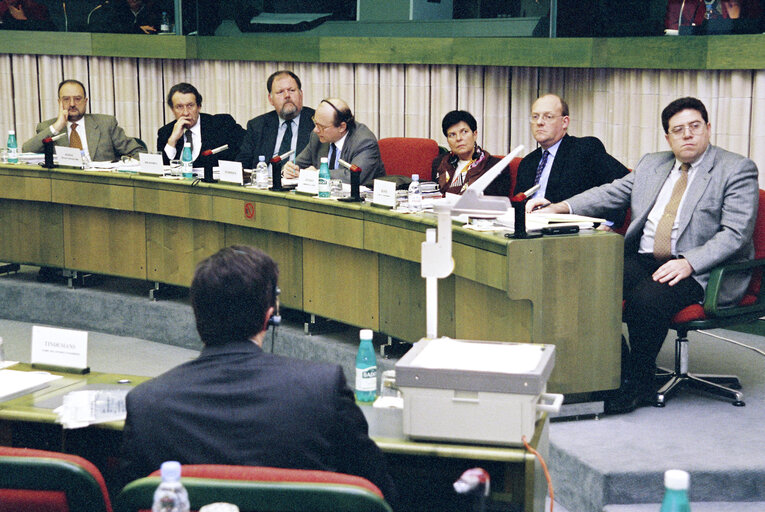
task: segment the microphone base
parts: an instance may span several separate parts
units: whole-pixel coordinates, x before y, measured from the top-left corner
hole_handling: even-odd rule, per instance
[[[542,233],[538,233],[536,232],[532,233],[526,232],[522,232],[524,233],[513,233],[512,238],[515,239],[529,239],[538,238],[542,237]],[[508,237],[510,237],[509,234]]]
[[[355,197],[352,196],[348,197],[338,198],[338,201],[345,202],[364,202],[364,199],[360,197]]]
[[[200,181],[204,183],[216,183],[219,181],[217,180],[212,178],[208,179],[206,178],[202,178]]]

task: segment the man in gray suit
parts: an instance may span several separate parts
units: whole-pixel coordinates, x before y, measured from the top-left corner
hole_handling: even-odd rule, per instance
[[[540,211],[567,212],[598,215],[609,209],[631,207],[632,221],[625,235],[624,278],[624,318],[629,330],[630,349],[622,358],[622,383],[618,391],[606,400],[606,413],[628,412],[643,404],[654,392],[655,359],[667,335],[671,318],[684,307],[702,301],[711,270],[719,264],[750,260],[754,255],[752,238],[758,207],[758,171],[753,161],[709,144],[711,127],[704,104],[696,98],[685,97],[671,102],[662,113],[662,123],[671,151],[644,155],[632,173],[609,184],[591,189]],[[749,272],[725,274],[720,295],[722,306],[736,303],[744,294],[750,279]]]
[[[114,161],[125,155],[133,157],[146,150],[133,137],[127,137],[114,116],[98,114],[85,114],[88,100],[84,85],[79,81],[69,79],[60,83],[58,88],[59,106],[58,117],[41,122],[36,128],[37,134],[22,145],[23,152],[43,152],[43,139],[49,136],[58,134],[66,130],[67,136],[56,141],[55,145],[75,147],[86,150],[92,161]]]
[[[339,164],[339,158],[361,168],[360,184],[371,186],[374,179],[385,175],[376,136],[363,124],[356,122],[350,109],[346,102],[337,98],[328,98],[321,101],[313,118],[315,127],[308,144],[293,162],[287,162],[283,168],[285,177],[292,178],[298,177],[301,168],[319,168],[321,157],[328,157],[331,177],[340,179],[346,182],[350,182],[350,172]]]

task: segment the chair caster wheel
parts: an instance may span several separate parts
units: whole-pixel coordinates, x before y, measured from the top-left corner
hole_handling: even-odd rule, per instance
[[[736,383],[729,385],[728,387],[731,389],[737,390],[741,390],[742,389],[742,385],[740,384],[734,384]]]
[[[654,401],[653,406],[659,408],[664,408],[666,404],[663,402],[655,402]]]
[[[739,400],[737,401],[732,402],[732,405],[738,407],[742,407],[746,405],[744,401]]]

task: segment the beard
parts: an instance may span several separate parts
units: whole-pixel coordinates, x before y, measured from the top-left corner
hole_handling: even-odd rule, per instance
[[[71,122],[76,122],[80,120],[83,117],[84,113],[78,110],[69,110],[68,115],[68,121]]]
[[[280,117],[285,120],[289,121],[295,118],[298,114],[298,110],[296,105],[292,102],[288,102],[283,105],[280,113]]]

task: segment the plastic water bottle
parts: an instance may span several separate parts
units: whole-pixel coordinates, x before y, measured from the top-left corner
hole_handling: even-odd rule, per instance
[[[259,189],[268,189],[268,166],[265,160],[265,156],[261,155],[260,154],[258,163],[255,170],[255,187]]]
[[[690,476],[686,471],[680,470],[667,470],[664,476],[665,492],[660,512],[690,512],[690,507],[688,495]]]
[[[8,159],[8,163],[18,163],[18,146],[16,137],[15,130],[9,130],[8,141],[7,139]]]
[[[181,164],[182,174],[184,178],[193,178],[193,165],[191,145],[190,142],[185,142],[181,157]]]
[[[322,157],[318,177],[318,196],[321,198],[330,198],[330,175],[328,165],[328,157]]]
[[[164,12],[163,10],[161,19],[160,32],[163,33],[169,33],[170,31],[170,23],[168,14],[165,10]]]
[[[377,393],[377,372],[376,357],[372,341],[373,332],[369,329],[362,329],[360,332],[360,343],[356,359],[355,397],[358,402],[371,403],[376,399]]]
[[[81,151],[81,155],[83,167],[83,169],[88,169],[92,167],[92,162],[88,153],[83,148]]]
[[[418,174],[412,174],[412,181],[408,189],[408,203],[410,211],[415,212],[419,212],[423,210],[422,203],[422,194]]]
[[[187,491],[180,482],[181,472],[181,466],[179,462],[175,461],[166,461],[161,466],[161,476],[162,480],[154,494],[152,512],[189,512],[190,508],[190,504]]]

